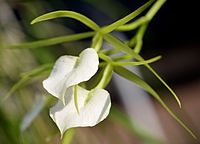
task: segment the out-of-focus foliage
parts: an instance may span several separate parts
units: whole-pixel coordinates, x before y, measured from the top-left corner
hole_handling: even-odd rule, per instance
[[[58,2],[57,8],[54,2],[42,1],[6,1],[2,0],[0,3],[0,63],[0,94],[2,99],[6,94],[6,101],[1,102],[0,111],[0,138],[3,143],[57,143],[61,143],[57,129],[48,116],[48,110],[56,100],[47,97],[42,87],[41,81],[48,76],[53,62],[61,55],[67,54],[78,55],[85,47],[89,47],[91,44],[89,37],[95,35],[93,39],[93,44],[98,49],[103,45],[98,45],[103,39],[125,53],[130,53],[131,57],[134,57],[152,71],[157,78],[161,80],[174,96],[179,104],[180,103],[174,92],[167,85],[138,53],[140,52],[143,42],[143,36],[148,24],[162,4],[163,3],[156,3],[153,10],[150,9],[146,16],[142,17],[132,24],[125,24],[130,20],[134,18],[150,5],[152,1],[147,5],[117,22],[102,28],[102,32],[106,34],[100,39],[98,33],[91,32],[78,34],[76,32],[88,30],[89,29],[73,20],[68,20],[68,22],[61,20],[54,20],[50,22],[39,23],[32,26],[29,24],[34,18],[49,11],[62,8],[62,1]],[[116,142],[113,136],[112,126],[108,125],[113,122],[117,124],[117,129],[124,129],[125,133],[137,136],[141,141],[145,141],[151,143],[162,143],[161,141],[154,138],[139,128],[129,123],[128,117],[120,112],[118,107],[114,107],[107,122],[104,122],[96,133],[99,131],[105,131],[109,126],[109,135],[111,139],[110,143]],[[77,143],[85,141],[85,143],[93,141],[92,143],[97,143],[101,142],[91,136],[91,132],[86,130],[85,139],[81,131],[83,130],[72,130],[66,133],[62,143],[70,143],[73,136],[77,139],[71,143]],[[33,23],[67,15],[74,17],[94,30],[98,31],[100,27],[89,20],[85,17],[69,12],[63,14],[59,13],[51,13],[35,19]],[[108,33],[112,32],[116,27],[118,31],[123,31],[132,30],[139,27],[136,35],[128,42],[128,46]],[[159,97],[148,85],[144,84],[143,80],[138,78],[139,84],[142,87],[158,99],[158,100],[178,122],[192,134],[192,133],[166,106]],[[120,9],[118,3],[113,2],[113,9]],[[86,1],[90,4],[98,7],[98,2]],[[83,29],[73,29],[68,25],[74,25]],[[122,69],[116,69],[117,73],[122,75]],[[105,61],[108,59],[102,54],[100,58]],[[100,75],[100,77],[105,75],[106,68]],[[106,81],[101,85],[107,85],[110,78]],[[129,47],[135,47],[134,51],[130,51]],[[38,42],[26,43],[28,41],[35,41],[39,40]],[[51,38],[47,40],[42,40],[46,38]],[[81,39],[85,40],[73,42]],[[122,67],[126,63],[121,63]],[[124,143],[119,140],[118,143]],[[88,86],[87,83],[82,85]]]

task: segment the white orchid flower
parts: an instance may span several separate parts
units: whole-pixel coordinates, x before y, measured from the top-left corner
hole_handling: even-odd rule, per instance
[[[98,89],[91,91],[86,90],[80,87],[78,87],[78,98],[79,112],[78,114],[75,107],[74,98],[74,87],[70,87],[72,88],[69,88],[69,92],[65,95],[66,106],[60,101],[53,107],[50,110],[50,116],[57,125],[61,133],[61,137],[67,129],[75,127],[80,127],[93,126],[97,124],[103,120],[108,116],[110,109],[111,105],[110,96],[108,92],[106,90],[102,89]]]
[[[84,81],[88,80],[97,72],[99,63],[98,55],[94,49],[92,48],[87,48],[80,53],[79,57],[66,55],[65,56],[61,56],[56,62],[52,71],[50,75],[47,79],[43,81],[43,86],[49,93],[58,98],[64,102],[64,97],[65,93],[69,87],[76,85]]]
[[[87,48],[80,53],[79,57],[73,56],[68,56],[68,55],[60,57],[56,62],[52,71],[50,75],[47,79],[43,81],[43,85],[46,90],[51,94],[59,99],[56,105],[50,109],[50,116],[57,125],[60,131],[62,136],[65,131],[70,128],[74,127],[78,127],[93,126],[97,124],[103,120],[108,116],[110,110],[111,104],[110,95],[106,90],[102,89],[96,89],[89,91],[77,85],[80,83],[88,80],[97,72],[99,63],[98,55],[95,50],[91,48]],[[79,108],[77,110],[77,104]]]

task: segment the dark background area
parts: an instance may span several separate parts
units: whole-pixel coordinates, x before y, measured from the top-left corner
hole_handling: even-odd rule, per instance
[[[160,63],[155,64],[156,69],[161,73],[162,73],[166,76],[166,80],[171,84],[181,84],[189,82],[198,80],[200,77],[200,61],[199,57],[200,51],[200,36],[199,38],[200,27],[199,29],[200,24],[199,19],[200,21],[198,2],[193,0],[194,1],[167,1],[157,14],[151,23],[145,36],[145,39],[143,51],[144,55],[148,55],[150,53],[155,53],[163,55],[163,60],[160,61]]]
[[[142,50],[142,55],[147,58],[153,56],[158,55],[162,55],[163,60],[152,65],[158,70],[158,72],[164,75],[167,82],[172,85],[185,83],[199,79],[200,75],[200,62],[199,58],[200,50],[200,39],[199,35],[200,29],[199,14],[198,1],[193,0],[189,1],[180,1],[176,0],[174,1],[168,0],[156,15],[151,22],[146,32],[144,39],[144,46]],[[46,7],[45,11],[62,10],[69,10],[76,11],[85,15],[94,20],[98,24],[102,26],[110,23],[124,16],[133,11],[146,2],[146,0],[102,0],[100,1],[96,0],[56,1],[50,0],[48,1],[44,1],[43,7],[45,8],[45,3],[49,3],[50,7]],[[68,27],[72,29],[77,32],[88,31],[89,29],[85,26],[76,21],[74,24],[74,20],[68,19],[67,21],[62,19],[63,20],[54,20],[57,21],[62,22]],[[14,2],[13,7],[18,18],[20,21],[20,14],[24,11],[22,3],[17,3],[16,1],[16,6]],[[127,37],[131,37],[135,31],[125,33]],[[151,77],[146,77],[147,80],[151,81]]]

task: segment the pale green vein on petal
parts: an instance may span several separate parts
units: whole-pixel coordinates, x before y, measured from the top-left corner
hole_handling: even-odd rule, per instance
[[[193,132],[176,116],[163,101],[154,89],[148,84],[138,76],[132,72],[127,69],[123,67],[114,67],[114,71],[121,76],[130,81],[131,81],[139,86],[148,92],[153,96],[154,96],[154,98],[158,100],[158,101],[168,112],[186,131],[193,136],[193,138],[197,139],[197,138]]]
[[[105,27],[101,30],[103,33],[109,33],[111,32],[120,26],[124,25],[125,24],[137,16],[150,6],[154,1],[155,0],[151,0],[145,4],[133,12],[121,19]]]
[[[22,49],[31,48],[46,47],[47,46],[54,45],[66,42],[72,42],[78,40],[84,39],[90,37],[94,35],[94,32],[83,32],[85,33],[74,34],[66,36],[61,36],[53,38],[46,39],[42,40],[40,40],[33,42],[21,43],[23,44],[15,45],[8,46],[6,47],[14,48],[18,48]]]
[[[76,109],[77,113],[79,114],[78,100],[78,85],[75,85],[74,88],[74,102]]]
[[[85,106],[86,106],[88,102],[89,102],[93,95],[93,90],[89,91],[89,92],[85,100],[84,105]]]
[[[32,24],[33,24],[44,21],[52,19],[57,18],[65,17],[72,18],[79,21],[87,26],[92,29],[96,31],[100,30],[99,29],[99,26],[97,24],[87,17],[79,13],[73,11],[69,11],[59,10],[60,11],[56,11],[45,14],[38,17],[34,19],[31,23]]]

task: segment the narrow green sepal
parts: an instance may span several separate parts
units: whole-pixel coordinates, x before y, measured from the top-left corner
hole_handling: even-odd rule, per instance
[[[145,90],[153,96],[163,107],[181,126],[194,138],[197,139],[196,135],[178,118],[174,112],[172,112],[172,111],[163,101],[160,97],[158,93],[148,84],[138,76],[129,70],[125,68],[120,66],[121,67],[114,67],[114,71],[119,75],[128,80],[136,84]]]
[[[62,17],[66,17],[74,19],[79,21],[87,26],[92,29],[96,31],[100,30],[99,29],[99,26],[97,24],[87,17],[79,13],[73,11],[69,11],[59,10],[60,11],[56,11],[45,14],[38,17],[34,19],[31,23],[32,24],[33,24],[44,21],[48,20]]]

